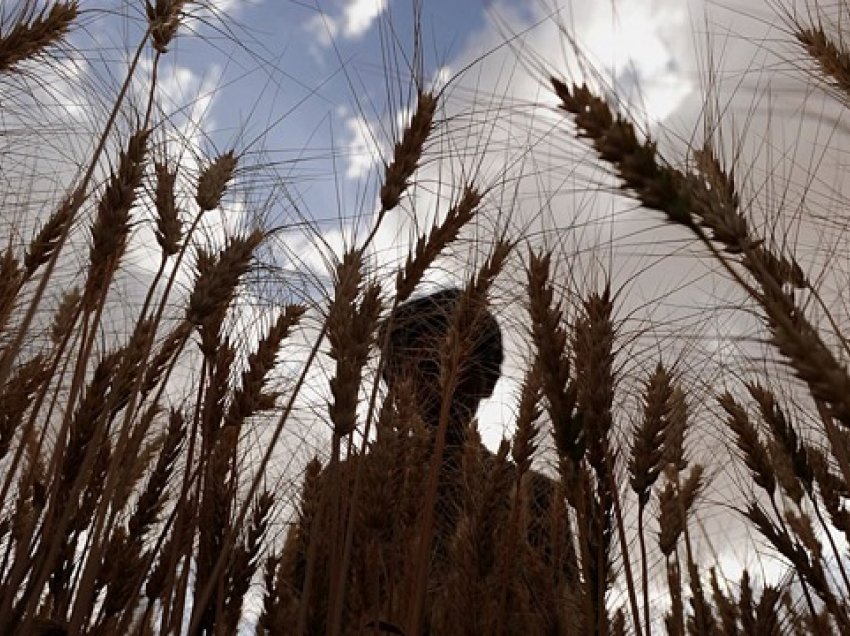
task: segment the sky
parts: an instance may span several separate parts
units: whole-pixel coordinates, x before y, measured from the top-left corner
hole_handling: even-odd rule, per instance
[[[375,186],[381,161],[385,159],[411,107],[414,28],[414,11],[418,12],[422,47],[421,80],[427,88],[450,82],[445,108],[449,115],[468,114],[475,100],[481,105],[508,97],[499,114],[514,117],[513,100],[553,102],[545,92],[543,69],[522,69],[516,51],[529,50],[545,58],[548,69],[565,71],[563,44],[551,16],[583,33],[583,46],[613,73],[615,85],[623,95],[641,89],[648,113],[660,120],[669,116],[694,87],[676,59],[682,44],[672,36],[687,29],[688,13],[680,2],[619,2],[615,13],[607,6],[554,12],[547,2],[520,0],[498,2],[427,0],[416,8],[411,0],[338,0],[334,2],[300,2],[261,0],[231,0],[213,4],[215,12],[198,9],[184,31],[193,31],[202,37],[180,37],[166,58],[159,82],[176,110],[185,114],[199,132],[196,141],[207,152],[232,146],[245,153],[248,161],[272,163],[301,204],[298,212],[322,222],[335,221],[347,239],[345,219],[373,212],[365,189]],[[93,20],[88,36],[116,51],[128,50],[133,34],[126,26],[112,30],[112,20]],[[139,18],[133,3],[104,2],[103,7],[120,6],[116,20]],[[475,151],[483,155],[483,142]]]
[[[668,121],[695,90],[692,43],[685,36],[702,5],[668,1],[625,0],[612,3],[573,3],[549,0],[305,0],[231,0],[190,4],[190,16],[162,63],[159,75],[159,93],[174,125],[185,140],[183,151],[200,158],[232,147],[243,156],[244,188],[270,194],[263,211],[277,225],[299,225],[308,219],[316,224],[290,254],[317,271],[324,265],[322,253],[309,249],[316,228],[335,252],[370,226],[381,167],[411,112],[415,88],[412,75],[427,89],[444,89],[439,144],[433,144],[433,154],[466,154],[466,162],[428,161],[422,172],[447,186],[474,175],[484,185],[526,169],[529,149],[558,119],[547,83],[548,74],[580,73],[558,27],[581,34],[581,47],[613,85],[618,95],[637,98],[651,121]],[[85,4],[84,27],[71,35],[79,57],[59,71],[67,82],[85,86],[77,94],[46,77],[44,86],[59,107],[52,118],[77,121],[94,137],[143,25],[142,4],[125,0],[93,0]],[[427,224],[438,206],[421,189],[410,205],[419,205],[412,223]],[[91,139],[69,136],[62,151],[85,153]],[[390,249],[397,238],[394,225],[375,247]],[[143,110],[144,82],[135,87],[136,109]],[[28,160],[39,159],[42,151],[28,148]],[[414,43],[418,38],[422,57],[414,59]],[[142,59],[143,70],[150,70],[150,57]]]
[[[718,376],[707,360],[741,369],[739,338],[754,339],[755,322],[737,310],[740,297],[683,233],[665,226],[658,216],[610,193],[617,187],[607,172],[593,168],[593,152],[573,140],[546,82],[550,74],[589,82],[621,102],[674,159],[683,159],[685,147],[705,133],[699,124],[708,85],[726,124],[724,147],[746,170],[745,198],[753,214],[773,220],[779,242],[786,237],[817,272],[821,253],[840,253],[840,232],[825,224],[847,195],[841,176],[849,139],[834,122],[838,112],[814,82],[794,75],[803,62],[774,3],[733,0],[720,5],[699,0],[618,0],[610,2],[543,0],[230,0],[197,6],[163,61],[159,86],[188,165],[232,147],[242,155],[238,184],[218,226],[206,228],[215,237],[258,219],[280,228],[275,255],[285,274],[273,291],[256,289],[261,305],[279,297],[317,302],[329,288],[327,261],[364,237],[373,220],[382,167],[411,111],[417,78],[426,88],[444,91],[439,126],[409,197],[374,238],[373,263],[384,281],[419,233],[444,211],[459,187],[469,178],[490,190],[474,234],[428,275],[432,285],[461,284],[493,233],[520,235],[563,256],[558,273],[572,287],[597,286],[607,274],[622,293],[618,298],[619,317],[626,321],[623,368],[650,370],[659,357],[690,356],[683,369],[691,386],[704,389]],[[89,132],[98,130],[142,24],[141,2],[93,0],[81,31],[71,36],[80,58],[60,73],[65,80],[82,79],[88,90],[78,94],[49,77],[42,79],[62,113],[42,112],[45,122],[73,119]],[[516,262],[493,292],[510,355],[495,396],[480,412],[485,441],[492,446],[510,432],[522,362],[523,313],[514,291],[522,266]],[[31,163],[86,151],[89,138],[68,135],[59,143],[26,146],[21,170],[38,172]],[[156,252],[143,247],[132,254],[138,280],[156,265]],[[772,215],[781,204],[799,224],[791,235]],[[717,450],[717,434],[702,431],[703,453]],[[60,176],[40,187],[48,194],[63,182]],[[824,278],[826,289],[841,289],[842,279]],[[800,203],[804,196],[818,209],[813,214]],[[833,295],[834,307],[844,315],[839,296]],[[422,58],[413,55],[418,37]]]

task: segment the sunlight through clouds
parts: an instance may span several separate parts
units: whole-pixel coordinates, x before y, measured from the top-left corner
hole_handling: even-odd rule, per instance
[[[603,70],[611,73],[614,93],[645,112],[650,121],[661,122],[675,111],[682,101],[695,87],[691,79],[681,69],[682,60],[677,60],[670,41],[671,35],[688,28],[687,10],[679,5],[653,3],[641,0],[617,4],[614,11],[603,9],[590,21],[586,30],[582,31],[581,43],[592,59],[600,64]]]

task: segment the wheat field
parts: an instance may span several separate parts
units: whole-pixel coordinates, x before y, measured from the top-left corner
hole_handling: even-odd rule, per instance
[[[793,158],[774,148],[755,158],[762,134],[724,109],[718,60],[706,59],[699,121],[690,137],[652,126],[582,52],[581,39],[554,10],[548,15],[572,62],[547,58],[508,32],[494,55],[507,55],[537,81],[536,93],[521,101],[426,79],[416,60],[424,45],[415,31],[412,62],[388,52],[387,91],[403,82],[395,129],[358,202],[360,231],[318,252],[324,272],[280,266],[282,250],[299,251],[276,218],[272,191],[287,179],[248,142],[200,155],[188,149],[193,117],[174,105],[163,78],[175,47],[217,22],[216,3],[161,0],[124,1],[115,12],[135,38],[123,54],[73,45],[75,34],[95,33],[111,9],[93,9],[83,0],[22,1],[0,6],[0,461],[0,634],[637,634],[850,634],[850,384],[844,238],[847,234],[841,145],[793,173]],[[850,93],[849,6],[767,2],[789,62],[758,74],[794,75],[824,98],[815,125],[840,137]],[[646,310],[658,305],[615,259],[632,249],[638,264],[685,256],[723,291],[696,301],[687,326]],[[71,112],[52,80],[55,74],[96,98],[97,112],[62,153],[44,116]],[[121,74],[98,83],[71,72],[79,53],[108,60]],[[690,339],[718,316],[731,316],[738,338],[716,335],[707,349]],[[574,203],[578,220],[568,227],[546,226],[546,211],[558,195]],[[770,115],[806,138],[810,113],[777,107]],[[605,199],[610,219],[581,225],[582,202]],[[621,215],[645,223],[638,240],[604,229]],[[401,218],[412,219],[399,259],[384,259]],[[496,399],[509,414],[503,431],[487,426]],[[515,201],[533,199],[539,209],[532,221],[519,219]],[[595,231],[596,249],[578,248]]]

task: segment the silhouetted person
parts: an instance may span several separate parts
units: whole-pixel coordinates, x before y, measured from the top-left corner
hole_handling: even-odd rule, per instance
[[[423,634],[452,633],[442,619],[457,599],[451,596],[457,583],[459,553],[470,554],[479,576],[492,577],[499,559],[497,538],[511,520],[513,505],[523,506],[525,557],[538,565],[514,582],[533,596],[543,585],[556,591],[563,582],[577,581],[572,543],[562,539],[571,532],[564,497],[553,497],[556,484],[544,475],[530,469],[519,484],[514,465],[471,440],[464,446],[481,400],[492,395],[503,362],[502,337],[496,318],[486,307],[480,307],[474,325],[467,325],[470,341],[451,395],[446,395],[446,446],[441,458],[436,502],[426,502],[424,486],[434,459],[424,447],[421,427],[411,431],[409,422],[397,422],[396,431],[377,437],[366,453],[349,456],[338,465],[343,477],[336,482],[344,494],[342,511],[346,513],[358,470],[363,470],[363,485],[350,522],[354,523],[346,584],[346,615],[350,620],[399,626],[405,615],[404,595],[410,593],[411,550],[417,543],[423,505],[435,505],[435,513]],[[391,393],[404,382],[433,438],[440,421],[443,392],[440,381],[445,344],[462,291],[447,289],[401,304],[383,324],[378,342],[385,343],[383,377]],[[334,511],[322,508],[328,486],[327,472],[316,472],[303,496],[306,514],[288,535],[281,563],[283,597],[281,622],[301,611],[311,544],[315,569],[307,598],[309,633],[325,633],[330,580],[335,564],[328,532]],[[535,620],[551,629],[532,633],[564,633],[557,628],[562,615],[562,596],[551,594],[540,600]],[[482,525],[479,505],[487,504],[486,524]],[[482,612],[482,607],[474,606],[468,612]]]
[[[410,301],[399,306],[382,326],[381,337],[389,327],[389,336],[385,356],[383,377],[390,390],[398,380],[409,379],[422,419],[434,430],[439,425],[443,396],[441,381],[442,357],[447,336],[462,290],[446,289]],[[503,358],[501,331],[494,317],[484,306],[475,311],[476,320],[470,331],[469,354],[462,358],[448,408],[447,446],[458,446],[462,444],[465,430],[474,416],[481,400],[490,396],[499,377]]]
[[[434,546],[435,565],[439,566],[448,555],[448,544],[463,505],[464,489],[461,461],[467,433],[481,400],[490,396],[500,375],[503,356],[501,331],[494,317],[486,307],[479,307],[473,312],[475,324],[464,326],[464,331],[470,335],[465,355],[461,356],[450,394],[444,389],[441,376],[447,339],[463,291],[454,288],[442,290],[410,301],[399,306],[381,327],[380,343],[389,329],[384,358],[383,378],[391,392],[398,381],[407,380],[422,418],[436,436],[444,398],[448,399],[445,444],[442,454],[436,505],[437,523]],[[485,459],[493,456],[481,447]]]

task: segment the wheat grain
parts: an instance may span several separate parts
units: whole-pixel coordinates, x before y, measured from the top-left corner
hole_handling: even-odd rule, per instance
[[[0,261],[0,329],[4,328],[11,313],[23,279],[24,273],[21,269],[20,264],[11,247],[9,247],[4,252]]]
[[[12,28],[5,34],[0,34],[0,73],[15,71],[23,61],[36,57],[65,37],[79,14],[78,2],[74,0],[66,2],[57,2],[43,9],[37,14],[31,12],[25,8]]]
[[[201,350],[207,356],[214,354],[218,344],[219,332],[225,313],[235,294],[237,285],[248,270],[253,253],[265,237],[261,231],[255,230],[245,236],[232,237],[216,258],[209,257],[204,251],[199,252],[198,266],[199,272],[189,299],[186,316],[190,323],[200,328],[202,337]]]
[[[329,407],[329,414],[334,427],[334,435],[338,438],[350,434],[356,426],[356,409],[363,368],[367,360],[381,309],[380,290],[377,284],[369,282],[363,285],[362,270],[363,265],[360,251],[348,251],[337,268],[336,287],[334,298],[328,311],[328,339],[331,345],[330,355],[335,361],[335,374],[329,383],[333,399]]]
[[[198,179],[195,201],[202,212],[212,211],[220,205],[230,183],[237,165],[237,158],[232,150],[219,155],[202,170]]]
[[[383,212],[393,210],[399,203],[401,197],[409,185],[409,180],[417,169],[423,150],[423,146],[431,132],[438,99],[431,93],[419,91],[415,110],[399,141],[395,144],[393,157],[390,163],[386,165],[383,183],[380,190],[380,199]]]
[[[235,391],[228,410],[224,418],[225,426],[241,426],[242,422],[259,411],[272,409],[274,405],[275,395],[264,393],[267,376],[274,366],[276,356],[283,341],[305,313],[305,308],[298,305],[289,305],[284,310],[258,345],[256,351],[248,356],[248,367],[243,374],[240,388]]]
[[[566,351],[567,334],[561,323],[562,315],[560,304],[554,300],[554,289],[549,281],[551,256],[531,253],[526,271],[527,279],[528,310],[531,320],[531,335],[536,349],[541,370],[542,390],[547,402],[547,411],[551,420],[557,449],[562,456],[577,463],[584,452],[584,431],[574,417],[576,398],[576,386],[571,380],[569,358]]]
[[[181,14],[187,2],[186,0],[155,0],[155,3],[150,0],[145,0],[145,8],[154,49],[161,54],[166,53],[168,48],[175,36],[180,23]]]
[[[537,448],[535,441],[539,431],[537,421],[542,412],[539,407],[540,389],[540,373],[538,364],[532,364],[526,373],[521,389],[516,431],[511,451],[513,459],[517,467],[517,478],[521,479],[524,473],[530,469],[533,456]]]
[[[120,153],[118,169],[110,174],[105,191],[98,205],[96,217],[91,231],[92,237],[89,268],[83,293],[82,304],[86,310],[94,310],[95,303],[106,291],[112,276],[126,248],[130,226],[130,212],[136,197],[136,191],[142,180],[148,135],[148,131],[140,131],[131,136],[126,149]]]
[[[743,407],[728,392],[718,397],[718,402],[728,415],[727,424],[736,436],[736,444],[743,455],[744,461],[753,474],[754,482],[772,496],[775,491],[776,483],[775,474],[766,449]]]
[[[154,162],[154,169],[156,180],[154,192],[154,201],[156,213],[156,224],[155,237],[165,256],[175,255],[179,250],[182,237],[182,228],[179,216],[179,212],[176,200],[175,185],[177,177],[177,169],[171,170],[166,163]]]
[[[813,480],[813,471],[804,445],[796,431],[795,427],[778,404],[772,392],[758,384],[748,383],[747,387],[750,393],[757,402],[763,419],[768,425],[776,441],[780,444],[791,461],[794,474],[801,483],[807,492],[811,493]]]
[[[687,515],[691,510],[695,501],[703,487],[703,466],[696,464],[692,467],[688,477],[677,491],[672,482],[668,482],[663,491],[659,494],[660,514],[659,522],[660,526],[659,547],[663,555],[669,557],[675,548],[679,538],[684,531],[687,523]]]
[[[659,364],[647,383],[644,401],[644,411],[641,424],[634,427],[632,450],[629,461],[629,470],[632,488],[637,495],[640,504],[644,505],[649,501],[651,488],[657,479],[662,469],[664,435],[670,426],[671,403],[673,392],[669,377],[663,367]]]
[[[0,458],[4,457],[7,453],[13,438],[23,420],[25,414],[30,406],[32,397],[49,378],[47,373],[47,359],[42,355],[38,355],[16,369],[12,377],[0,391],[0,403],[4,404],[0,412]]]
[[[65,199],[51,215],[34,237],[30,243],[26,254],[24,263],[26,271],[26,278],[30,278],[39,268],[50,260],[59,246],[62,239],[69,231],[71,222],[83,202],[82,194],[78,191]]]
[[[269,491],[260,494],[256,500],[254,510],[243,543],[236,547],[230,570],[226,575],[229,582],[229,588],[226,594],[226,604],[223,610],[223,622],[228,633],[235,633],[241,620],[244,600],[259,562],[260,551],[266,534],[269,522],[269,517],[275,498]]]
[[[850,56],[841,41],[837,42],[826,34],[823,28],[819,26],[812,26],[808,27],[798,26],[794,33],[795,38],[809,56],[817,65],[819,69],[843,94],[847,98],[850,94]]]
[[[82,296],[79,287],[74,286],[64,293],[55,313],[51,326],[50,337],[52,342],[57,345],[64,341],[70,334],[75,325]]]

